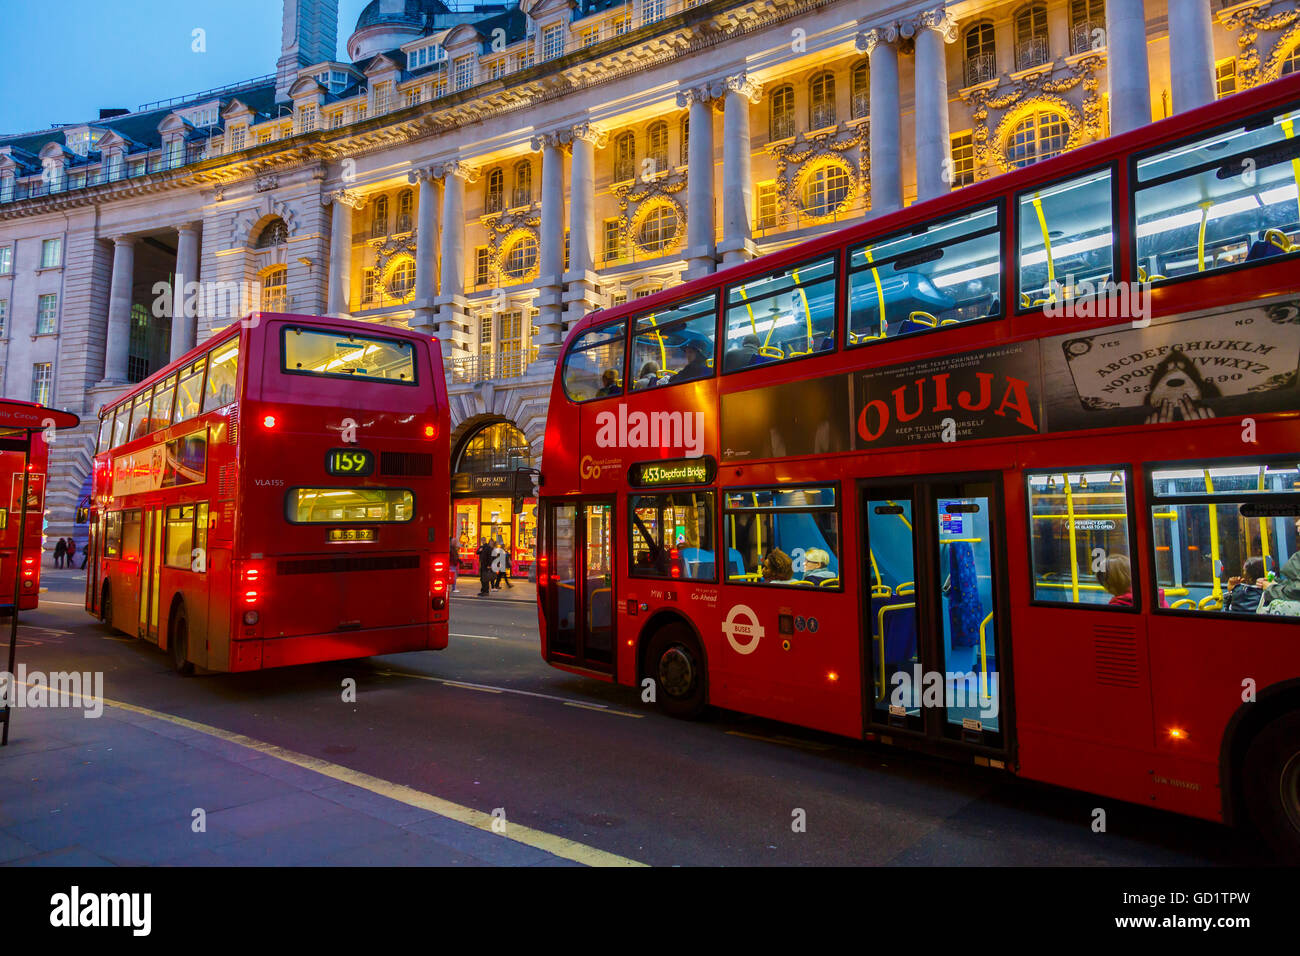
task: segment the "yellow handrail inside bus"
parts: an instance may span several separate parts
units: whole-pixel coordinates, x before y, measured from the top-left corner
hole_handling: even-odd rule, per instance
[[[655,329],[654,335],[658,341],[661,358],[660,367],[661,371],[667,371],[666,351],[666,347],[662,337],[662,333],[658,331],[657,322],[655,314],[652,314],[648,317],[652,327]]]
[[[885,304],[882,284],[878,269],[875,267],[871,247],[869,246],[864,250],[868,264],[872,263],[871,270],[876,290],[878,305],[879,332],[875,335],[864,336],[869,339],[877,339],[886,337],[887,331]]]
[[[910,595],[915,593],[915,582],[910,581],[899,584],[895,593],[899,595]]]
[[[991,612],[982,620],[979,629],[980,655],[981,665],[981,694],[984,700],[992,700],[988,692],[988,678],[986,644],[986,627],[993,618],[995,613]]]
[[[1200,203],[1201,217],[1198,238],[1198,245],[1197,249],[1198,259],[1198,272],[1203,272],[1205,269],[1205,238],[1208,219],[1208,213],[1213,204],[1213,200],[1207,200]]]
[[[1272,244],[1283,252],[1288,253],[1296,251],[1296,245],[1290,237],[1280,229],[1273,228],[1265,231],[1263,239]]]
[[[1195,608],[1195,602],[1189,598],[1185,598],[1174,602],[1170,605],[1171,609],[1181,609],[1187,607]]]
[[[1293,174],[1293,178],[1297,187],[1297,197],[1298,205],[1300,205],[1300,158],[1293,158],[1291,162]],[[1290,119],[1284,119],[1280,125],[1286,139],[1290,139],[1294,137],[1294,122]]]
[[[806,317],[807,351],[802,352],[791,350],[786,357],[797,355],[808,355],[813,353],[813,331],[810,306],[805,291],[800,284],[798,269],[792,271],[792,276],[796,285],[796,289],[802,301]]]
[[[1073,497],[1073,491],[1068,474],[1063,474],[1063,486],[1067,507],[1069,547],[1071,570],[1072,600],[1076,602],[1079,600],[1079,576],[1077,546],[1077,537],[1075,525],[1075,515]]]
[[[1081,583],[1077,585],[1065,582],[1055,582],[1036,580],[1035,587],[1040,588],[1057,589],[1076,588],[1080,591],[1101,591],[1105,589],[1099,584],[1087,584]]]
[[[1222,601],[1222,587],[1216,568],[1219,564],[1219,538],[1217,516],[1217,508],[1211,501],[1208,505],[1211,542],[1211,566],[1212,596]],[[1207,494],[1214,494],[1209,468],[1203,470]]]
[[[1036,213],[1044,243],[1048,273],[1048,280],[1047,285],[1048,295],[1047,302],[1055,302],[1055,278],[1054,261],[1051,248],[1050,236],[1039,194],[1035,193],[1032,203]]]
[[[1126,520],[1128,516],[1124,513],[1105,514],[1097,513],[1098,514],[1090,513],[1087,516],[1088,519],[1115,519]],[[1033,518],[1038,520],[1047,519],[1064,519],[1071,516],[1064,514],[1045,514],[1041,515],[1033,515]]]
[[[1161,274],[1148,274],[1144,266],[1138,265],[1138,271],[1139,281],[1144,283],[1165,280],[1167,277]]]
[[[883,624],[884,612],[916,607],[915,602],[887,605],[883,605],[877,612],[877,629],[876,634],[879,644],[879,667],[877,671],[877,680],[878,690],[876,698],[877,702],[883,701],[885,696],[885,642]]]
[[[938,321],[936,317],[930,313],[922,310],[916,310],[909,313],[909,321],[924,325],[931,328],[937,327]]]
[[[1265,570],[1267,570],[1267,564],[1269,557],[1267,518],[1262,517],[1258,519],[1261,538],[1261,554],[1265,563]],[[1264,472],[1262,468],[1258,480],[1258,491],[1265,491]]]
[[[888,585],[876,584],[871,586],[871,598],[892,596],[892,590]]]
[[[901,519],[907,528],[908,528],[909,532],[912,531],[912,526],[904,514],[900,511],[897,516]],[[887,504],[893,507],[898,507],[893,500],[887,500]]]
[[[875,582],[877,582],[877,586],[883,586],[883,581],[880,574],[877,562],[874,556],[874,550],[869,549],[869,557]],[[874,593],[874,586],[873,587],[873,595]]]

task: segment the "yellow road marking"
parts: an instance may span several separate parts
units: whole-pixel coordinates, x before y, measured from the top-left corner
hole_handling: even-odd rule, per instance
[[[565,838],[514,823],[507,823],[506,833],[497,833],[493,828],[494,819],[491,814],[460,805],[413,788],[236,733],[174,715],[123,702],[102,698],[104,705],[164,721],[238,745],[385,797],[543,851],[558,857],[591,866],[641,867],[645,864]]]
[[[565,705],[609,714],[635,718],[639,719],[644,717],[644,714],[639,714],[610,709],[606,706],[574,701],[563,701]]]

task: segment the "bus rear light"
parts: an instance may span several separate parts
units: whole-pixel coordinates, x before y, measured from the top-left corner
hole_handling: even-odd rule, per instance
[[[446,570],[447,562],[442,559],[434,559],[433,564],[433,570],[436,574],[440,574]]]
[[[277,418],[273,415],[265,415],[262,421],[265,428],[269,429],[273,429],[277,427]]]
[[[244,593],[244,602],[247,604],[256,604],[259,598],[259,592],[255,590],[249,590]]]
[[[446,589],[446,583],[442,580],[438,579],[433,582],[433,590],[435,594],[442,594]]]
[[[244,612],[243,617],[243,623],[247,626],[252,626],[258,624],[260,619],[259,611],[253,610],[249,610]]]
[[[424,437],[431,439],[437,437],[437,426],[432,424],[426,424],[423,429]]]

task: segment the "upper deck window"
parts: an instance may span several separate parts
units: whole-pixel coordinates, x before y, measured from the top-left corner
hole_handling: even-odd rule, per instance
[[[1096,294],[1098,286],[1113,281],[1115,236],[1113,218],[1112,171],[1108,168],[1076,178],[1043,186],[1020,195],[1018,201],[1019,293],[1021,309],[1064,304],[1078,297]]]
[[[150,418],[149,411],[151,403],[152,389],[143,392],[136,396],[133,403],[130,436],[130,441],[146,436],[150,431]]]
[[[282,331],[282,369],[290,373],[374,380],[409,385],[416,383],[414,342],[367,336],[329,330],[289,326]]]
[[[1300,159],[1300,141],[1295,135],[1300,109],[1245,121],[1233,128],[1137,159],[1134,203],[1139,279],[1157,281],[1300,252],[1300,211],[1297,204],[1297,163]]]
[[[635,321],[631,368],[635,375],[630,390],[637,391],[652,387],[671,385],[713,376],[714,372],[714,357],[716,294],[712,294],[642,316]]]
[[[152,402],[150,414],[150,432],[168,427],[172,421],[172,410],[178,376],[174,374],[157,385]]]
[[[177,423],[185,421],[199,414],[202,404],[202,388],[207,361],[206,357],[202,357],[180,372],[180,378],[173,421]]]
[[[991,206],[957,218],[932,222],[858,247],[850,252],[848,339],[850,347],[1002,314],[999,294],[1001,262],[998,206]]]
[[[566,393],[571,400],[581,402],[622,393],[626,322],[620,322],[582,333],[569,348],[564,361],[563,383]]]
[[[239,349],[238,338],[233,338],[215,347],[209,354],[209,367],[202,411],[206,412],[234,402],[236,395]]]
[[[728,372],[833,350],[835,345],[836,257],[831,257],[755,278],[729,289],[724,360],[724,371]]]

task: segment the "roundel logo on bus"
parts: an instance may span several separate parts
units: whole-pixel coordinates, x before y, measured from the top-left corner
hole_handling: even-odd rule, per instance
[[[736,605],[730,609],[721,626],[724,634],[733,649],[741,655],[748,655],[756,649],[765,632],[756,613],[747,605]],[[749,638],[746,643],[740,643],[740,638]]]

